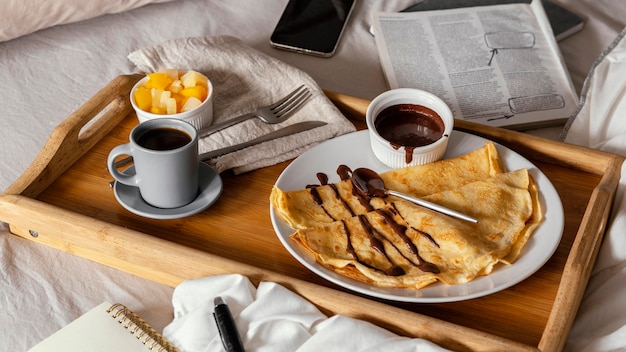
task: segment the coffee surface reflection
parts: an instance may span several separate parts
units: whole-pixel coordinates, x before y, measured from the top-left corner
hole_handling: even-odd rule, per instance
[[[152,150],[156,150],[160,151],[177,149],[186,145],[192,141],[191,136],[185,132],[181,130],[173,128],[155,128],[142,133],[137,139],[137,144],[144,148]]]

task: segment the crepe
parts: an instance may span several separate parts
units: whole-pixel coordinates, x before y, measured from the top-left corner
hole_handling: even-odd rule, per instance
[[[467,183],[486,178],[504,171],[503,167],[493,143],[486,143],[484,146],[457,158],[441,160],[430,164],[392,170],[381,174],[387,188],[418,197],[429,194],[457,188]],[[278,214],[294,229],[301,229],[315,226],[321,223],[329,223],[365,213],[385,205],[386,201],[379,198],[366,203],[354,195],[351,181],[342,176],[341,182],[285,192],[276,187],[272,189],[270,200]]]
[[[479,219],[477,224],[453,218],[394,197],[370,198],[371,207],[365,206],[353,195],[351,182],[345,180],[337,184],[314,187],[309,189],[284,192],[276,188],[272,193],[272,204],[284,220],[297,226],[291,238],[314,255],[317,262],[329,269],[353,279],[380,287],[419,289],[438,281],[448,284],[463,284],[481,275],[489,275],[497,263],[511,264],[515,261],[542,218],[537,188],[526,168],[506,173],[492,145],[488,144],[476,151],[461,157],[431,164],[392,171],[384,175],[386,183],[395,182],[406,191],[425,199]],[[429,196],[427,187],[438,190]],[[320,197],[310,195],[315,188]]]

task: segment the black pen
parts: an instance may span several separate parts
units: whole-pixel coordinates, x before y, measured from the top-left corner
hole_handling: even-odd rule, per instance
[[[245,352],[242,342],[230,310],[222,298],[218,296],[214,300],[215,307],[213,315],[217,325],[223,345],[227,352]]]

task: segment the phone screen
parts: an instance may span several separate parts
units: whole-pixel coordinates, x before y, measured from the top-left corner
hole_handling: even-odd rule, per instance
[[[270,39],[271,45],[277,48],[321,56],[331,56],[335,51],[344,28],[354,4],[354,0],[290,0],[287,5]]]

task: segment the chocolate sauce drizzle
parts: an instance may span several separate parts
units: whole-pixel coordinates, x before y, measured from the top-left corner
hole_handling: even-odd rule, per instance
[[[337,169],[337,173],[342,181],[345,181],[350,179],[352,172],[351,168],[348,167],[348,166],[341,164],[343,165],[339,165]]]
[[[351,236],[351,234],[344,220],[341,220],[344,229],[344,233],[345,233],[347,238],[347,242],[346,251],[356,260],[360,262],[360,261],[357,254],[352,245]]]
[[[431,235],[425,232],[420,230],[413,227],[411,227],[412,229],[427,239],[431,242],[438,248],[440,248],[439,244],[437,243]]]
[[[385,223],[389,225],[397,236],[401,239],[408,249],[411,254],[417,259],[417,263],[414,262],[409,258],[403,255],[406,259],[422,271],[426,272],[439,273],[440,271],[436,265],[425,260],[421,256],[417,247],[406,234],[407,227],[395,221],[391,212],[384,209],[377,209],[376,212],[383,217]],[[418,233],[427,235],[432,241],[432,237],[423,231],[418,231]],[[403,251],[398,250],[400,254]]]
[[[361,225],[368,237],[372,248],[379,253],[385,256],[390,264],[390,268],[376,268],[362,261],[352,246],[351,233],[345,221],[341,220],[343,225],[344,231],[347,237],[347,244],[346,251],[359,263],[372,269],[381,271],[390,276],[400,276],[405,274],[404,270],[393,263],[385,249],[384,240],[389,243],[408,261],[417,268],[425,272],[439,273],[440,271],[436,265],[425,260],[420,256],[418,248],[406,234],[407,227],[397,222],[394,218],[395,214],[404,220],[392,201],[390,209],[375,209],[370,203],[370,197],[357,190],[353,184],[352,189],[352,195],[357,198],[362,206],[369,212],[376,211],[384,220],[387,225],[390,226],[394,234],[400,238],[414,258],[414,259],[409,258],[398,249],[395,244],[373,227],[364,214],[358,216]],[[314,202],[322,207],[328,216],[334,219],[323,206],[323,201],[319,193],[317,188],[321,186],[330,186],[334,191],[335,197],[340,200],[353,217],[355,214],[345,199],[342,198],[335,184],[328,184],[328,178],[326,174],[320,172],[316,174],[321,185],[307,185]],[[350,180],[352,175],[352,171],[347,165],[340,165],[337,169],[337,173],[342,181]],[[410,228],[426,238],[439,248],[439,246],[430,234],[412,227]]]
[[[319,172],[316,175],[320,183],[319,185],[307,185],[306,187],[309,191],[314,201],[317,205],[321,206],[324,211],[333,221],[337,220],[330,214],[323,204],[323,200],[319,194],[318,187],[322,186],[326,186],[330,187],[333,191],[337,199],[340,200],[345,209],[349,212],[351,216],[354,216],[355,214],[353,210],[350,206],[345,199],[342,198],[335,184],[328,184],[328,177],[325,173]]]
[[[352,195],[359,200],[360,205],[368,212],[375,210],[375,209],[370,203],[370,197],[365,194],[359,191],[356,187],[352,186]],[[345,165],[339,165],[338,170],[337,168],[337,173],[342,181],[351,180],[352,173],[353,173],[352,169]]]
[[[323,201],[318,191],[318,186],[307,186],[307,187],[309,190],[314,202],[318,205],[322,206],[323,208]]]
[[[365,215],[359,215],[359,220],[361,225],[365,230],[367,234],[370,241],[370,245],[378,252],[386,257],[391,266],[385,269],[379,268],[375,269],[383,271],[386,275],[393,276],[400,276],[405,274],[405,271],[400,267],[394,264],[387,253],[384,247],[383,240],[387,240],[370,224]]]
[[[329,217],[334,221],[338,220],[334,218],[323,205],[323,200],[320,195],[318,189],[319,185],[307,185],[306,188],[309,189],[309,192],[315,204],[319,206],[324,210],[325,214]]]
[[[426,238],[431,242],[438,248],[440,248],[439,244],[436,241],[431,235],[426,232],[423,231],[415,228],[416,227],[412,227],[410,228],[417,232],[421,235]],[[398,215],[402,220],[406,222],[406,221],[402,215],[397,209],[394,202],[391,203],[392,208],[388,210],[394,214],[394,215]]]

